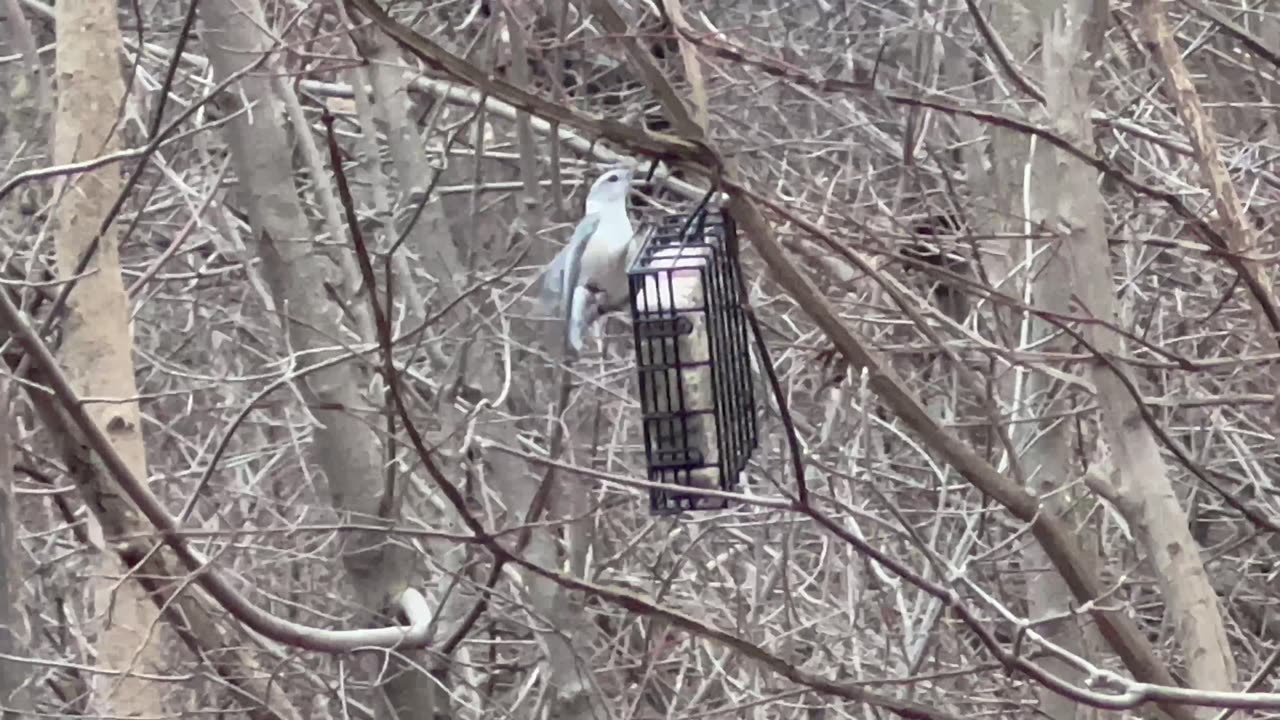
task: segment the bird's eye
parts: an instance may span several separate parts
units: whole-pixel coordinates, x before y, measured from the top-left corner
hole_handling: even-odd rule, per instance
[[[619,179],[619,175],[611,175],[607,178],[606,182],[615,182]]]

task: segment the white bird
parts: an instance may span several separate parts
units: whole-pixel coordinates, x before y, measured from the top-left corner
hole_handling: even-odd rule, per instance
[[[569,241],[549,265],[542,278],[540,295],[543,307],[553,311],[563,319],[570,344],[575,352],[581,352],[586,329],[604,313],[616,308],[626,300],[628,292],[626,268],[634,232],[628,212],[628,194],[634,171],[628,168],[615,168],[606,172],[594,182],[587,196],[584,216],[575,229]]]

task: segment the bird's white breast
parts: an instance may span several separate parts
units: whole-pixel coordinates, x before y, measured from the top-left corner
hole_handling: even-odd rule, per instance
[[[633,227],[624,207],[611,211],[602,213],[598,225],[583,254],[580,275],[580,284],[599,281],[616,268],[625,253],[633,235]]]

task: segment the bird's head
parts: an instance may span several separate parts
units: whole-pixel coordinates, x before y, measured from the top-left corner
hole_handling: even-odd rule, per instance
[[[586,202],[586,209],[588,213],[619,203],[625,204],[634,172],[631,168],[617,167],[607,171],[594,182],[588,194]]]

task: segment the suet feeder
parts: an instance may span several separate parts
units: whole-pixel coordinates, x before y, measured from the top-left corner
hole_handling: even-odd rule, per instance
[[[722,210],[709,210],[704,205],[691,214],[666,217],[638,250],[628,270],[644,444],[650,481],[663,485],[649,490],[652,514],[670,514],[693,510],[713,510],[727,508],[728,499],[688,492],[685,488],[732,491],[758,441],[747,320],[742,301],[735,228],[730,215]]]

